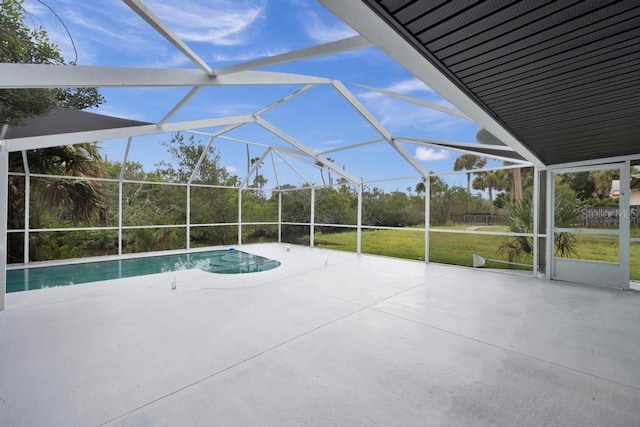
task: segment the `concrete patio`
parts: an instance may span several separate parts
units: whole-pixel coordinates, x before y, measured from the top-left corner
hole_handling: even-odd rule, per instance
[[[4,426],[61,425],[69,426],[220,425],[424,425],[523,426],[557,425],[640,426],[640,293],[543,280],[508,274],[293,246],[289,252],[280,244],[242,245],[242,250],[280,260],[283,266],[271,271],[245,275],[217,275],[196,270],[9,294],[6,311],[0,313],[0,424]],[[177,290],[169,288],[176,276]]]

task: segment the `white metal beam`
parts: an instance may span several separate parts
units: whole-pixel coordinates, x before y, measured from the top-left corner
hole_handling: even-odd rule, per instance
[[[470,118],[460,111],[449,108],[433,103],[425,101],[419,99],[395,92],[383,89],[377,88],[372,87],[360,84],[354,84],[354,85],[368,90],[373,91],[392,97],[417,105],[432,109],[467,120],[471,120]]]
[[[170,133],[185,130],[246,123],[254,121],[254,117],[249,115],[227,117],[168,123],[161,127],[159,127],[154,124],[101,130],[52,135],[18,138],[8,140],[9,151],[15,151],[26,150],[74,144],[92,141],[101,141],[129,137],[166,133]]]
[[[259,158],[252,166],[246,176],[243,180],[240,185],[240,188],[244,188],[248,183],[249,179],[254,172],[260,167],[260,165],[264,160],[271,150],[270,148],[267,148]]]
[[[390,26],[363,2],[359,1],[329,0],[317,0],[323,5],[360,34],[377,46],[389,56],[419,79],[437,92],[472,120],[486,129],[497,138],[513,148],[524,158],[535,166],[545,168],[543,162],[535,155],[520,141],[482,108],[478,105],[462,90],[442,73]]]
[[[220,68],[215,70],[215,74],[219,76],[222,75],[259,68],[323,56],[339,53],[352,50],[371,46],[371,43],[362,36],[358,35],[351,37],[331,42],[299,50],[276,55],[226,67]]]
[[[273,149],[272,152],[276,152],[275,153],[289,168],[295,172],[306,185],[311,186],[313,186],[312,185],[305,176],[301,173],[285,158],[282,155],[279,151],[279,149]]]
[[[398,137],[397,141],[403,141],[418,145],[426,146],[454,151],[454,152],[467,153],[489,158],[499,160],[526,165],[532,165],[528,161],[500,155],[485,153],[476,149],[479,144],[474,144],[460,145],[464,143],[450,143],[434,141],[424,139]],[[513,152],[511,149],[503,151],[509,152]],[[492,149],[494,147],[488,146]]]
[[[207,154],[207,152],[215,138],[231,131],[243,125],[243,123],[237,123],[239,124],[234,124],[224,128],[210,135],[210,138],[203,151],[203,152],[197,162],[188,181],[188,185],[192,183],[203,161]]]
[[[275,158],[273,154],[273,150],[270,150],[270,156],[275,178],[276,184],[276,188],[280,186],[278,172],[275,162]]]
[[[9,153],[7,145],[7,141],[3,140],[9,125],[4,124],[2,130],[0,130],[0,199],[3,203],[0,203],[0,311],[5,310],[6,288],[6,280],[7,254],[8,248],[7,235],[8,207],[6,202],[8,199],[8,183],[9,161]]]
[[[199,56],[191,49],[171,30],[149,9],[143,3],[141,0],[123,0],[123,2],[173,45],[192,61],[200,67],[207,75],[211,76],[215,75],[213,69]]]
[[[331,153],[359,147],[372,144],[374,143],[381,142],[385,141],[385,139],[377,138],[372,140],[366,141],[359,143],[352,144],[323,151],[319,152],[319,154],[323,155]]]
[[[194,97],[201,91],[202,87],[198,86],[199,87],[193,87],[174,107],[160,120],[157,123],[158,127],[163,125],[189,102]]]
[[[348,89],[339,81],[334,81],[332,85],[355,110],[380,134],[383,138],[389,142],[392,146],[409,164],[425,178],[428,176],[428,172],[418,163],[416,159],[411,156],[400,143],[398,143],[384,127]]]
[[[330,84],[331,80],[319,77],[277,72],[257,71],[247,71],[216,77],[211,77],[197,69],[116,67],[79,66],[69,65],[28,64],[1,63],[0,68],[0,89],[29,88],[82,87],[147,87],[170,86],[214,86],[237,85],[275,85]]]
[[[360,180],[338,167],[332,162],[328,160],[323,156],[316,153],[305,145],[294,138],[260,117],[256,117],[256,123],[280,138],[302,151],[306,154],[335,172],[352,182],[358,184]]]
[[[454,147],[467,149],[472,150],[478,148],[483,148],[490,149],[495,151],[516,152],[512,147],[501,145],[481,144],[477,143],[462,142],[439,140],[427,138],[421,138],[407,137],[397,136],[396,139],[408,142],[412,142],[418,144],[424,143],[427,144],[436,145],[444,147]]]
[[[264,113],[301,94],[305,92],[316,85],[307,85],[303,87],[286,96],[267,106],[255,113],[256,116]]]

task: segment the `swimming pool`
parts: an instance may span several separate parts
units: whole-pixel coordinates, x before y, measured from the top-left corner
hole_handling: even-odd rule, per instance
[[[279,266],[280,262],[234,249],[230,249],[172,255],[165,255],[107,261],[92,262],[54,266],[32,267],[7,270],[7,293],[44,288],[78,284],[159,273],[191,269],[197,269],[220,274],[234,274],[249,273],[270,270]]]

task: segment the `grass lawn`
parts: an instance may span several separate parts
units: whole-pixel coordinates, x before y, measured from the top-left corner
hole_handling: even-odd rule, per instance
[[[472,254],[476,253],[486,258],[507,261],[506,257],[498,252],[499,247],[505,238],[501,236],[464,234],[437,232],[438,228],[433,228],[430,234],[430,261],[440,263],[468,266],[472,266]],[[404,230],[362,230],[362,249],[363,253],[417,260],[424,260],[424,232],[416,230],[408,229]],[[578,240],[578,258],[583,259],[616,262],[618,258],[618,242],[609,236],[589,235],[579,235]],[[328,234],[316,233],[314,238],[316,247],[356,252],[356,231],[349,231],[338,233]],[[640,280],[640,243],[631,243],[631,279]],[[487,260],[486,268],[527,269],[523,266],[514,266]],[[475,229],[479,231],[504,231],[500,227],[491,226]],[[517,261],[528,264],[533,261],[529,258]],[[465,229],[465,225],[460,228],[446,227],[443,229]]]
[[[477,253],[485,258],[508,260],[505,256],[498,254],[498,248],[504,237],[500,236],[444,233],[432,232],[430,236],[430,261],[434,262],[466,266],[472,266],[472,254]],[[417,260],[424,260],[424,231],[405,230],[363,230],[362,237],[362,249],[364,253]],[[318,233],[314,236],[315,246],[356,252],[356,231],[349,231],[335,234],[322,234]],[[487,261],[486,266],[496,268],[528,269],[522,266],[513,266],[506,264]],[[498,231],[494,227],[490,227],[491,231]],[[526,263],[528,260],[520,260]]]

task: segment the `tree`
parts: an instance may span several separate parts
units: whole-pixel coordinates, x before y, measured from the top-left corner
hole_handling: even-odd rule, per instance
[[[52,64],[57,65],[66,64],[58,47],[49,40],[47,32],[41,27],[31,28],[24,23],[25,11],[22,5],[24,0],[3,0],[0,6],[0,62],[9,63]],[[105,100],[96,88],[67,88],[65,89],[6,89],[0,90],[0,124],[21,125],[27,118],[44,114],[57,107],[62,108],[81,109],[100,106]]]
[[[187,183],[193,174],[195,182],[216,185],[230,185],[233,180],[228,172],[224,167],[220,165],[220,154],[213,146],[209,146],[205,151],[205,145],[192,134],[187,140],[181,132],[177,132],[172,137],[170,141],[162,141],[160,142],[167,150],[175,162],[173,163],[162,161],[156,165],[158,174],[166,181]],[[195,168],[202,157],[202,161],[197,169]]]
[[[319,168],[323,185],[327,185],[325,180],[324,175],[325,164],[319,161],[315,161],[315,166]],[[331,175],[331,169],[327,168],[328,170],[329,185],[332,186],[333,182]],[[331,162],[333,162],[333,158],[327,157],[326,159]]]
[[[473,188],[479,190],[488,190],[490,215],[494,215],[495,209],[493,202],[493,190],[503,190],[508,184],[508,176],[501,170],[495,170],[491,171],[479,172],[473,182]]]
[[[616,169],[600,169],[589,172],[588,176],[590,181],[593,182],[594,188],[594,195],[600,199],[608,198],[611,190],[612,184],[613,179],[619,179],[619,171]]]
[[[463,154],[455,160],[454,165],[454,171],[459,171],[463,170],[468,171],[475,169],[485,167],[487,160],[478,156],[471,154]],[[471,211],[470,210],[471,182],[471,173],[467,171],[467,195],[469,199],[467,203],[467,212]]]
[[[52,178],[31,178],[32,207],[32,227],[37,227],[44,212],[50,217],[75,222],[104,223],[104,206],[100,204],[101,186],[98,181]],[[57,46],[50,42],[47,33],[42,27],[32,28],[24,23],[25,12],[22,0],[3,0],[0,6],[0,63],[66,64]],[[65,89],[0,89],[0,124],[23,125],[28,118],[44,114],[55,108],[82,109],[99,105],[105,101],[96,88],[78,89],[69,88]],[[104,171],[98,145],[90,143],[65,146],[27,151],[27,159],[31,174],[50,174],[88,177],[101,177]],[[24,179],[17,176],[9,176],[9,202],[12,207],[9,211],[8,225],[12,228],[24,227],[25,197]],[[10,261],[22,261],[22,241],[19,235],[11,233],[9,237],[8,257]],[[24,172],[22,153],[10,153],[10,171]]]

